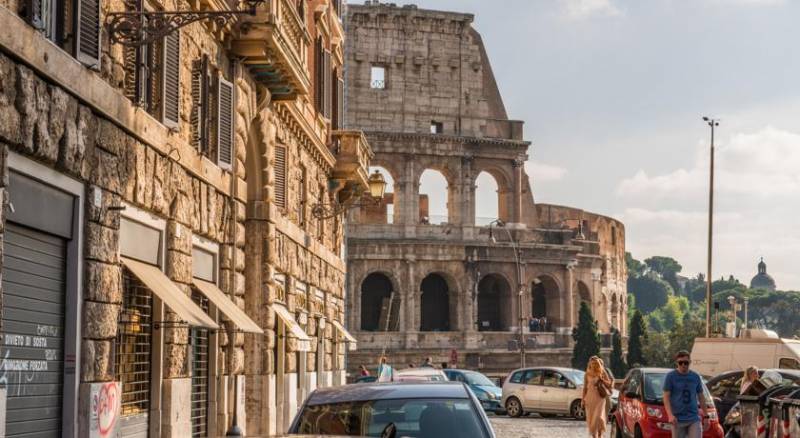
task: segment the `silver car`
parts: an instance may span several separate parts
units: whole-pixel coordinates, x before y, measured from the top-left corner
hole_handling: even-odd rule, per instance
[[[567,415],[582,420],[586,417],[584,410],[581,406],[582,390],[585,372],[577,369],[554,367],[534,367],[520,369],[513,371],[503,384],[502,393],[502,403],[510,417],[519,417],[525,413],[534,412],[543,416],[560,415]]]
[[[348,436],[430,438],[456,437],[463,438],[495,438],[494,432],[477,398],[463,383],[450,382],[436,383],[392,383],[358,384],[318,389],[310,395],[298,413],[289,429],[289,434],[307,434]]]

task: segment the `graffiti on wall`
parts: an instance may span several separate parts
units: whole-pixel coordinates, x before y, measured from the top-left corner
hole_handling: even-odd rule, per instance
[[[90,394],[91,400],[90,423],[90,438],[108,438],[116,436],[116,427],[118,418],[120,414],[120,407],[121,399],[119,382],[107,382],[92,384]]]

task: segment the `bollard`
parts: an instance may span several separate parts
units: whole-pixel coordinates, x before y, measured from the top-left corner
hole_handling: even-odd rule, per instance
[[[785,418],[784,422],[785,426],[784,431],[784,438],[791,437],[800,437],[800,389],[798,389],[788,396],[786,400],[784,400],[785,410]]]
[[[741,420],[741,438],[759,438],[759,428],[763,428],[763,423],[764,419],[760,411],[759,396],[743,395],[738,397],[738,399],[741,405],[741,411],[742,415]]]

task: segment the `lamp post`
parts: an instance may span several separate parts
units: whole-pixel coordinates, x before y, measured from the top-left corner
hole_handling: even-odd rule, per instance
[[[712,264],[713,224],[714,180],[714,164],[715,156],[714,137],[715,129],[719,124],[719,120],[703,116],[703,120],[711,127],[710,156],[710,174],[709,197],[708,220],[708,236],[707,259],[706,310],[706,337],[711,337],[711,311],[712,289]]]
[[[520,254],[520,250],[518,244],[514,239],[510,231],[505,227],[505,223],[501,219],[497,219],[489,223],[489,236],[493,243],[496,243],[492,229],[496,226],[505,230],[514,253],[516,266],[516,274],[518,289],[518,332],[520,351],[520,361],[521,367],[526,367],[524,331],[523,302],[524,291],[525,289],[522,280]]]
[[[736,297],[731,295],[727,298],[731,307],[732,320],[733,324],[733,335],[732,337],[736,338],[737,336],[737,308]]]
[[[749,300],[748,296],[743,298],[744,304],[744,311],[743,326],[743,330],[747,330],[748,328],[748,304]],[[746,334],[743,336],[747,336],[746,332],[743,332]]]

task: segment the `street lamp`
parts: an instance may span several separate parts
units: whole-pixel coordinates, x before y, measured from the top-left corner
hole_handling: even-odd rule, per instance
[[[711,311],[712,289],[712,265],[713,225],[714,177],[714,162],[715,156],[714,137],[715,129],[719,124],[719,119],[710,118],[704,116],[703,119],[711,128],[710,154],[710,174],[709,197],[708,222],[708,240],[707,257],[706,312],[706,337],[711,337]]]
[[[520,254],[519,244],[514,239],[509,229],[505,226],[505,222],[499,219],[496,219],[488,224],[489,230],[489,237],[492,242],[496,244],[496,240],[493,234],[493,230],[494,226],[503,229],[506,233],[514,253],[516,266],[516,273],[518,289],[518,330],[520,353],[520,361],[521,367],[526,367],[525,346],[524,333],[523,329],[524,325],[523,309],[523,300],[525,289],[522,280]]]

